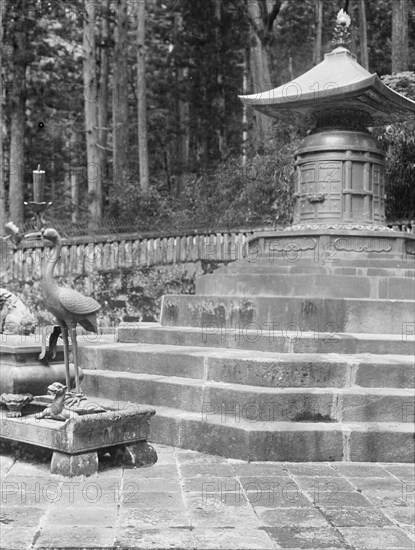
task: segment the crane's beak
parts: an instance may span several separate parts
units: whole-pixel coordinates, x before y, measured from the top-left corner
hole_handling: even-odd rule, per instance
[[[41,240],[43,236],[41,231],[36,231],[38,232],[27,233],[29,234],[24,235],[23,239],[26,240],[35,241],[39,241]]]

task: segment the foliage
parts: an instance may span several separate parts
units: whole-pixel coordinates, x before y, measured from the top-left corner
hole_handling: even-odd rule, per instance
[[[111,128],[106,160],[108,169],[104,176],[104,215],[121,217],[125,215],[138,217],[143,227],[157,228],[168,225],[235,224],[257,220],[284,223],[290,220],[291,154],[297,138],[292,125],[275,122],[273,140],[258,155],[250,148],[246,165],[242,166],[242,139],[244,129],[253,137],[252,113],[248,111],[248,123],[244,125],[242,105],[236,96],[243,91],[244,64],[250,45],[250,28],[246,15],[247,0],[220,1],[220,18],[215,0],[146,0],[148,7],[147,30],[147,69],[149,142],[151,190],[147,195],[140,192],[137,144],[136,25],[134,2],[129,2],[128,49],[129,85],[126,94],[130,112],[128,156],[129,164],[125,179],[119,188],[112,183]],[[4,19],[4,63],[6,131],[5,135],[6,161],[10,140],[10,114],[13,107],[10,85],[15,60],[11,52],[16,33],[21,30],[27,36],[28,48],[20,54],[27,65],[25,138],[26,160],[24,166],[25,200],[31,200],[31,172],[39,163],[47,172],[46,199],[55,201],[50,213],[55,217],[67,217],[72,212],[68,165],[81,171],[81,215],[87,216],[85,134],[83,117],[82,50],[83,2],[79,0],[8,2]],[[285,1],[269,34],[267,47],[270,55],[271,86],[278,86],[312,67],[315,26],[314,0],[303,0],[300,10],[297,2]],[[388,215],[392,217],[410,216],[413,199],[410,182],[414,177],[413,125],[403,122],[379,133],[387,149]],[[378,0],[373,3],[366,3],[370,70],[381,75],[390,72],[391,0]],[[335,13],[344,3],[339,1],[323,0],[323,52],[329,51]],[[97,55],[106,47],[113,67],[115,1],[111,0],[110,41],[101,44],[100,33],[103,11],[97,1]],[[185,166],[181,164],[177,151],[178,138],[188,137],[189,157]],[[408,96],[412,76],[400,80],[387,78],[385,82]],[[353,45],[358,45],[358,2],[351,3]],[[415,59],[415,17],[409,17],[410,61]],[[182,106],[187,113],[187,123],[180,122],[178,113]],[[259,0],[262,8],[274,2]],[[109,88],[113,84],[110,70]]]
[[[398,220],[415,220],[415,120],[388,125],[377,134],[387,153],[386,162],[386,189],[387,193],[386,212],[388,218]],[[415,101],[415,72],[405,72],[382,77],[384,83],[396,91]]]
[[[143,321],[157,321],[160,311],[162,294],[190,294],[194,293],[196,275],[205,273],[211,267],[198,264],[176,264],[147,268],[118,270],[105,273],[99,273],[95,272],[87,275],[65,278],[65,280],[56,279],[59,285],[71,287],[86,295],[90,295],[102,305],[99,314],[99,325],[104,328],[117,326],[127,316]],[[34,315],[40,325],[55,324],[53,317],[43,306],[40,290],[39,281],[35,281],[29,284],[16,281],[8,284],[9,290],[16,293]]]

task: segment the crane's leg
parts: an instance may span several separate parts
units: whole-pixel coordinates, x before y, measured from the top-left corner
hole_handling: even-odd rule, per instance
[[[76,331],[76,327],[71,327],[71,337],[73,348],[73,354],[75,374],[75,384],[76,394],[78,394],[82,395],[82,393],[80,385],[79,375],[78,358],[78,348]]]
[[[59,324],[61,328],[64,348],[64,353],[65,375],[65,379],[67,388],[67,392],[70,392],[71,388],[70,374],[69,351],[69,347],[68,328],[65,323],[58,320],[58,324]]]
[[[75,396],[72,395],[70,399],[68,399],[67,404],[69,406],[74,406],[79,405],[82,401],[86,399],[83,395],[80,385],[78,359],[78,349],[76,333],[76,326],[70,326],[69,330],[71,337],[73,349],[73,355],[75,375]]]

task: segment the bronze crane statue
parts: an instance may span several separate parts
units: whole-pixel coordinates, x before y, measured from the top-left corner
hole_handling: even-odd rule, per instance
[[[69,334],[73,345],[73,358],[75,374],[75,385],[76,397],[68,400],[67,405],[77,405],[83,398],[79,377],[78,350],[76,327],[78,323],[88,331],[97,333],[97,312],[101,306],[95,299],[85,296],[73,289],[58,286],[53,274],[62,248],[61,239],[57,231],[51,227],[41,231],[42,238],[52,243],[51,254],[43,261],[41,280],[41,291],[45,306],[56,318],[61,329],[64,347],[65,371],[67,391],[70,392],[69,351]]]

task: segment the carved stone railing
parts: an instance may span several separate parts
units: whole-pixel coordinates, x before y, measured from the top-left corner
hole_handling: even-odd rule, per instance
[[[238,259],[244,252],[248,238],[255,232],[251,229],[217,233],[167,236],[141,237],[136,234],[110,235],[93,237],[77,237],[69,239],[63,239],[61,257],[54,273],[59,276],[82,275],[94,272],[109,272],[121,269],[138,268],[178,263],[197,262],[203,260],[213,262],[228,262]],[[2,284],[12,281],[24,281],[39,280],[41,272],[42,257],[48,258],[48,247],[44,251],[42,243],[24,242],[19,248],[8,253],[9,267],[3,279]]]
[[[74,237],[70,239],[63,239],[62,255],[55,272],[58,276],[83,275],[94,272],[109,272],[121,269],[138,268],[179,263],[189,263],[204,261],[225,263],[243,258],[246,253],[247,241],[258,231],[264,231],[262,228],[211,233],[186,234],[167,236],[142,237],[136,234],[112,235],[89,237]],[[2,261],[10,261],[8,269],[2,281],[2,286],[12,281],[31,281],[40,279],[42,258],[44,253],[41,243],[23,242],[21,247],[15,250],[9,250],[8,258],[2,258]],[[390,228],[415,234],[415,221],[411,222],[388,224]],[[47,262],[48,253],[46,249],[45,254]]]

